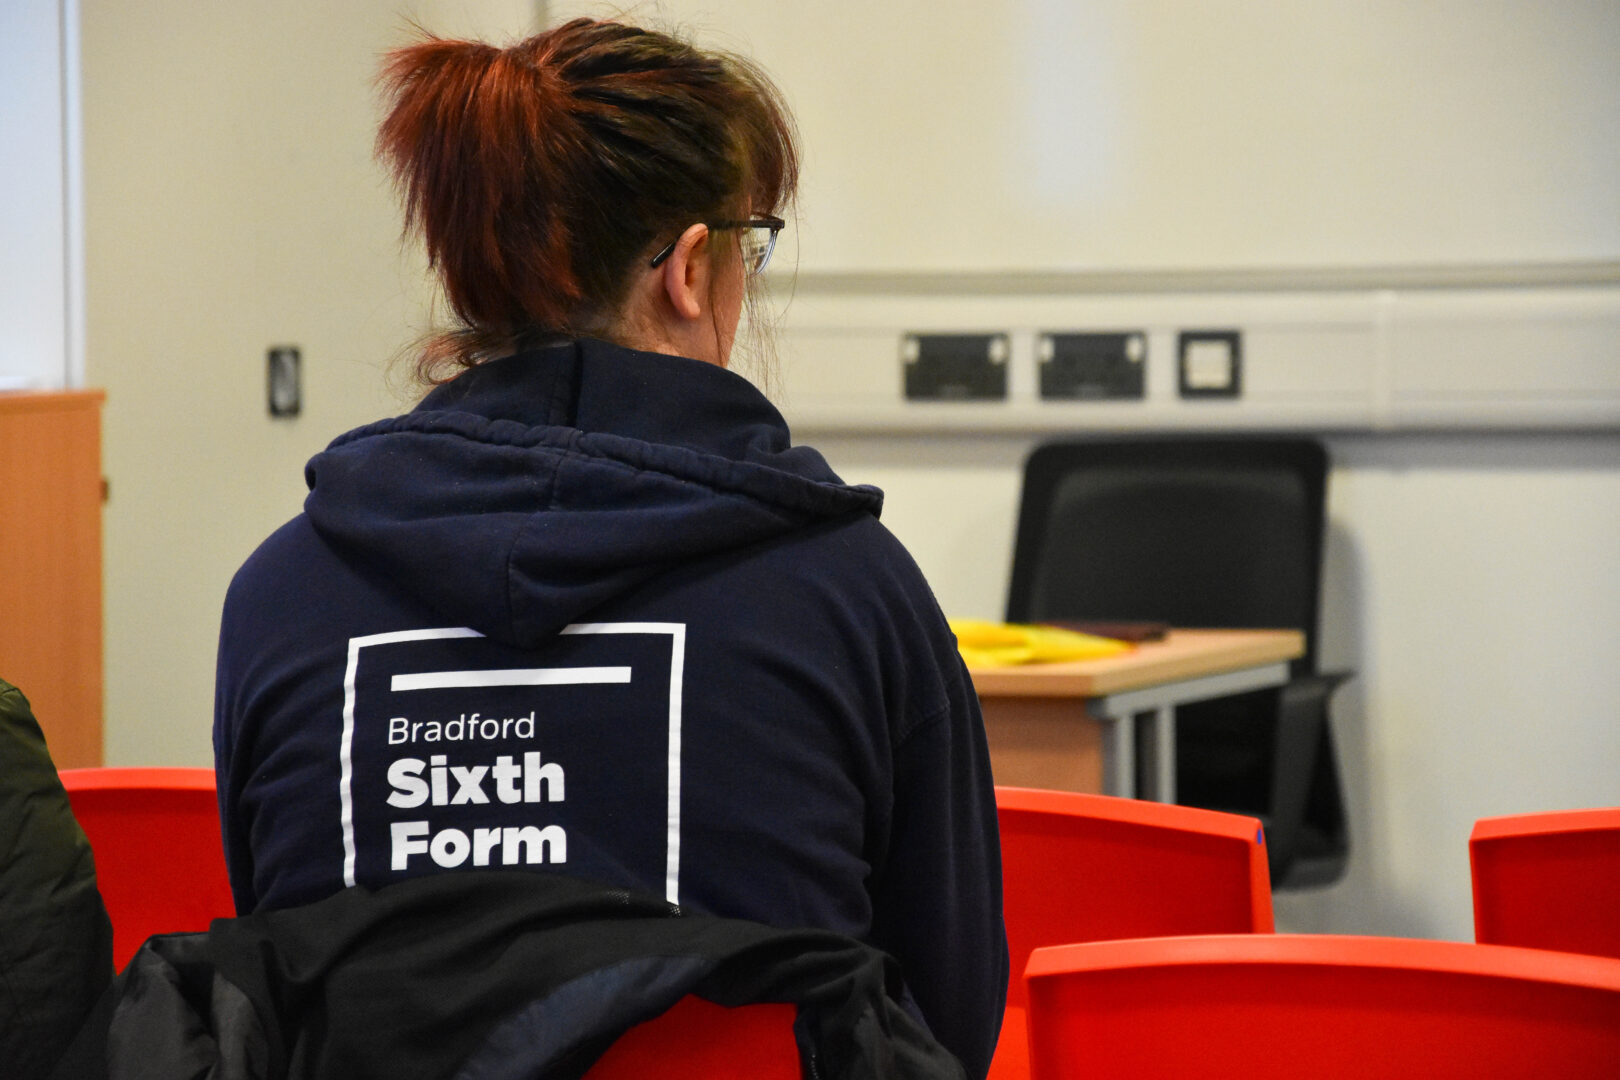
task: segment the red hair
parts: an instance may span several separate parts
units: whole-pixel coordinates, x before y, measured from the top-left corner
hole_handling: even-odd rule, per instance
[[[418,363],[419,374],[434,382],[530,337],[603,332],[625,300],[636,261],[696,221],[743,212],[773,213],[793,197],[799,164],[791,120],[769,78],[741,57],[703,51],[659,32],[579,18],[507,48],[429,36],[387,54],[380,80],[390,108],[377,137],[378,155],[389,165],[404,200],[406,232],[419,231],[461,327],[430,341]]]

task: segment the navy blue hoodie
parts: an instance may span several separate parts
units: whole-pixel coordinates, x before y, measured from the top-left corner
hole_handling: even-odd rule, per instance
[[[308,463],[306,511],[272,535],[239,570],[226,597],[220,641],[214,738],[228,867],[240,911],[299,906],[355,884],[373,887],[424,874],[488,868],[548,869],[653,892],[695,910],[779,926],[828,928],[871,942],[899,959],[924,1020],[973,1075],[984,1074],[997,1036],[1007,976],[993,788],[977,701],[938,606],[909,555],[877,521],[881,492],[843,484],[814,449],[792,446],[780,414],[743,378],[712,365],[584,340],[487,363],[434,390],[413,412],[346,433]]]

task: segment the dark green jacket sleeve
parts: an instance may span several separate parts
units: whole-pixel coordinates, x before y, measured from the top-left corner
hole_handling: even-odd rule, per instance
[[[112,976],[110,923],[97,888],[93,859],[87,839],[75,819],[40,730],[21,691],[0,680],[0,1076],[26,1080],[47,1074]]]

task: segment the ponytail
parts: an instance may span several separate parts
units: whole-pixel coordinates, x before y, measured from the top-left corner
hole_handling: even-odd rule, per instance
[[[387,54],[379,80],[389,107],[376,144],[403,198],[406,232],[419,232],[460,326],[429,340],[418,360],[418,373],[432,383],[530,337],[602,332],[624,302],[637,258],[691,222],[742,211],[773,212],[792,197],[798,174],[792,124],[770,80],[743,59],[704,52],[661,33],[581,18],[507,48],[429,36]]]

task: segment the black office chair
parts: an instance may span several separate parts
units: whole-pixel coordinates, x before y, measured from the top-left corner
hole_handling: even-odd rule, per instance
[[[1299,628],[1306,636],[1305,654],[1291,664],[1289,684],[1177,708],[1177,802],[1253,814],[1265,821],[1273,882],[1281,888],[1328,884],[1342,875],[1349,855],[1345,815],[1327,710],[1330,695],[1348,675],[1317,673],[1316,649],[1327,458],[1318,442],[1300,439],[1132,438],[1052,443],[1036,448],[1027,463],[1006,617],[1015,623],[1059,620],[1150,621],[1197,628]]]

